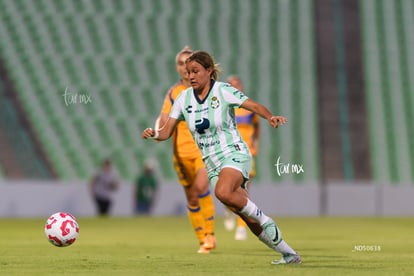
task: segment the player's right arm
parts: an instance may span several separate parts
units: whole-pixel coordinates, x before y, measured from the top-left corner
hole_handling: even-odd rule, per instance
[[[169,115],[171,111],[174,99],[173,98],[173,88],[171,88],[166,94],[164,100],[160,113],[157,119],[157,122],[158,126],[163,126],[167,121],[169,117]]]
[[[143,133],[142,134],[142,138],[145,139],[153,139],[161,141],[161,140],[165,140],[169,138],[172,134],[172,132],[168,134],[168,128],[166,125],[167,121],[168,123],[169,115],[170,110],[171,112],[172,104],[172,93],[173,89],[171,88],[166,94],[164,100],[160,113],[155,122],[155,124],[154,129],[150,128],[145,129]],[[162,131],[161,137],[160,136],[161,127],[162,126],[163,130],[165,125],[165,130]],[[164,137],[164,133],[166,130],[166,138],[164,139],[160,139]]]
[[[178,119],[181,118],[181,101],[178,105],[176,101],[173,105],[172,94],[172,89],[167,94],[164,101],[163,107],[159,116],[156,123],[156,129],[149,128],[145,129],[142,134],[142,138],[145,139],[151,138],[160,141],[166,140],[170,138],[176,127],[179,121]],[[168,116],[167,114],[170,110],[171,112]],[[162,126],[159,129],[158,126]]]
[[[174,131],[178,121],[177,119],[169,117],[165,124],[159,129],[157,130],[151,128],[147,128],[143,131],[142,136],[143,139],[154,139],[158,141],[163,141],[169,139]]]
[[[169,118],[169,113],[161,112],[158,118],[157,119],[156,125],[155,127],[156,129],[159,128],[165,124]]]

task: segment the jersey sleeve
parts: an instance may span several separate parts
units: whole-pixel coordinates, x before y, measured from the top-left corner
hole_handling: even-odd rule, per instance
[[[241,91],[240,91],[233,87],[227,84],[225,84],[222,89],[222,93],[224,98],[229,105],[230,106],[236,107],[240,107],[243,102],[249,98]]]

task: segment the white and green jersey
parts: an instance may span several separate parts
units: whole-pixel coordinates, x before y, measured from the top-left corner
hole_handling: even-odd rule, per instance
[[[212,170],[221,166],[224,159],[231,156],[235,152],[250,155],[248,147],[241,137],[237,129],[234,111],[234,107],[239,107],[248,97],[227,83],[212,81],[210,90],[206,98],[201,101],[191,87],[182,92],[173,105],[170,117],[181,120],[185,120],[202,154],[203,160],[208,171]]]

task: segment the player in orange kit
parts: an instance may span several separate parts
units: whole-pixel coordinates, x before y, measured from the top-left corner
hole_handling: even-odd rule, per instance
[[[209,189],[209,182],[206,170],[199,150],[193,139],[185,121],[178,123],[178,124],[173,136],[173,157],[174,167],[180,182],[183,186],[187,202],[188,215],[196,235],[200,243],[200,247],[197,253],[209,253],[216,245],[216,240],[214,234],[214,216],[215,214],[214,201]],[[183,90],[187,89],[190,85],[186,68],[185,61],[192,53],[191,47],[185,46],[176,56],[176,69],[181,78],[179,82],[172,86],[166,95],[157,124],[161,127],[165,124],[169,117],[174,101]]]
[[[251,111],[241,108],[235,108],[235,112],[237,127],[241,135],[243,140],[246,142],[253,157],[258,153],[259,139],[260,128],[259,127],[259,116]],[[235,236],[235,240],[247,240],[247,234],[246,223],[239,217],[237,217],[237,226]],[[225,224],[225,228],[229,231],[233,229],[236,223],[236,219],[233,213],[226,209],[224,222]],[[244,92],[244,88],[242,84],[241,80],[238,76],[232,75],[227,78],[227,82],[238,90]],[[250,179],[245,188],[248,189],[250,185],[251,180],[256,174],[254,158],[252,160],[252,168],[250,172],[249,179]]]

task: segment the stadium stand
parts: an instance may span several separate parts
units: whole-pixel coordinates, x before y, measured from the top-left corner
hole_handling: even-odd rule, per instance
[[[365,67],[366,91],[369,113],[371,145],[374,179],[380,183],[401,183],[414,182],[414,151],[412,122],[414,118],[413,106],[414,102],[414,36],[411,27],[414,23],[413,13],[414,5],[412,1],[361,1],[362,9]]]
[[[11,99],[6,94],[4,83],[0,81],[0,152],[2,153],[0,157],[0,162],[3,166],[0,166],[0,179],[6,172],[8,176],[17,177],[21,177],[25,176],[33,178],[48,178],[51,176],[46,165],[42,161],[39,157],[35,147],[26,130],[23,126],[14,107]]]
[[[11,75],[23,108],[60,178],[65,179],[87,179],[103,157],[111,156],[124,179],[133,178],[146,158],[155,156],[166,179],[175,179],[171,162],[170,142],[157,144],[142,141],[139,137],[141,130],[152,125],[158,113],[165,91],[178,79],[174,70],[174,54],[186,44],[211,52],[224,69],[222,79],[231,74],[238,74],[244,79],[247,94],[258,101],[271,105],[271,109],[288,117],[291,124],[279,131],[262,127],[261,152],[258,157],[258,180],[286,180],[301,183],[304,179],[316,181],[319,176],[316,109],[312,1],[275,1],[271,0],[255,1],[194,1],[186,0],[162,1],[127,0],[117,1],[54,1],[50,0],[28,1],[21,0],[11,1],[0,0],[0,52]],[[305,174],[277,176],[274,165],[279,155],[282,161],[305,165]],[[91,102],[80,102],[83,96],[90,96]]]

